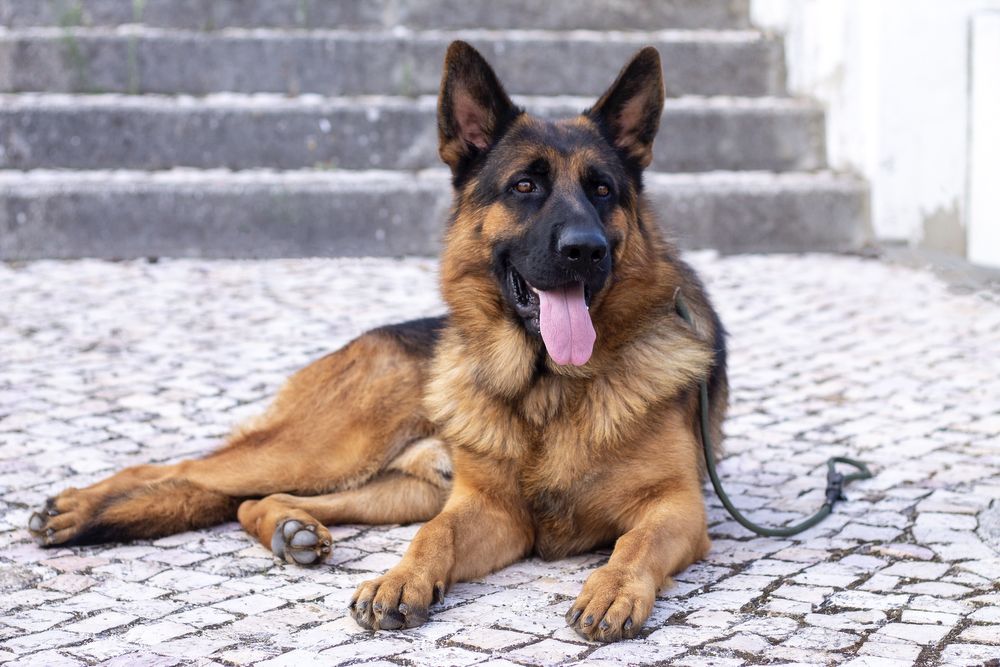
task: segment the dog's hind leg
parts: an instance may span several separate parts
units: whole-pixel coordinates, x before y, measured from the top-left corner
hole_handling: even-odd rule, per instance
[[[170,465],[147,465],[130,468],[85,489],[69,489],[49,500],[44,509],[31,516],[28,529],[43,545],[76,544],[155,537],[235,519],[240,501],[280,493],[314,494],[359,487],[380,473],[407,444],[432,434],[432,425],[423,417],[420,403],[426,364],[434,347],[404,336],[397,329],[372,331],[292,375],[268,411],[258,422],[237,432],[224,447],[206,457]]]
[[[286,494],[275,494],[262,499],[244,501],[239,508],[239,519],[245,530],[256,537],[280,559],[305,565],[318,563],[330,553],[331,537],[325,526],[349,523],[378,524],[403,524],[429,520],[440,511],[451,488],[451,462],[443,444],[435,438],[426,438],[413,443],[391,462],[386,470],[361,487],[324,495],[303,497]]]

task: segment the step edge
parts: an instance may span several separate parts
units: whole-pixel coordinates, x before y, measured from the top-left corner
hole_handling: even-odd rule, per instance
[[[753,28],[729,29],[673,29],[638,31],[626,30],[610,30],[606,31],[578,29],[564,30],[486,29],[416,29],[401,27],[382,29],[349,29],[226,28],[209,32],[196,30],[154,27],[137,24],[115,26],[83,27],[40,26],[19,28],[0,27],[0,41],[87,39],[163,39],[171,37],[204,40],[257,40],[262,41],[282,39],[335,39],[357,42],[369,40],[406,40],[410,42],[438,42],[448,40],[528,42],[532,41],[621,42],[642,45],[651,41],[671,43],[718,43],[722,44],[779,43],[782,37]]]
[[[228,186],[336,186],[341,189],[353,186],[383,187],[396,185],[408,188],[424,186],[437,187],[449,180],[448,170],[441,168],[431,168],[414,171],[369,169],[365,170],[282,170],[252,169],[244,170],[179,168],[158,171],[124,170],[62,170],[56,169],[0,170],[0,192],[27,189],[48,189],[69,190],[75,188],[95,189],[117,186],[191,186],[206,189]],[[689,173],[646,172],[644,177],[647,193],[657,190],[754,189],[760,190],[803,189],[821,187],[867,191],[868,183],[855,175],[827,169],[813,172],[716,171]]]
[[[32,91],[20,93],[0,93],[0,112],[60,110],[128,110],[169,112],[242,111],[246,112],[376,110],[410,110],[421,113],[436,111],[437,95],[402,96],[398,95],[325,95],[308,93],[289,97],[278,93],[236,93],[222,92],[199,96],[183,94],[65,93]],[[815,114],[824,112],[822,105],[808,98],[772,96],[749,97],[745,96],[686,96],[665,99],[664,111],[668,113],[685,111],[726,113],[759,112]],[[512,94],[514,102],[531,110],[546,111],[582,110],[593,104],[594,97],[571,95],[549,96]]]

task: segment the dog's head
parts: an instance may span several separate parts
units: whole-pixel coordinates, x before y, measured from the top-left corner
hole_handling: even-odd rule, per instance
[[[539,335],[554,364],[580,366],[589,362],[602,328],[602,308],[611,319],[622,315],[605,305],[610,289],[649,260],[657,235],[644,227],[640,202],[642,170],[650,163],[664,99],[660,58],[652,46],[638,52],[594,105],[572,120],[548,121],[531,116],[513,104],[490,66],[477,51],[464,42],[455,42],[448,48],[438,106],[439,153],[451,169],[457,197],[442,262],[443,292],[459,325],[473,330],[502,319],[516,325],[529,344],[537,345]]]

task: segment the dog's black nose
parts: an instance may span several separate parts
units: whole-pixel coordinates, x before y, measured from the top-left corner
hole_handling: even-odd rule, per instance
[[[561,230],[556,241],[556,250],[568,268],[585,274],[590,272],[603,262],[608,253],[608,242],[603,233],[598,229],[582,227],[566,227]]]

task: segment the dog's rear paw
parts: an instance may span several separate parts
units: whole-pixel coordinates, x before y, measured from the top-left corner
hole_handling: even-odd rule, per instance
[[[43,546],[54,546],[66,543],[78,535],[84,522],[84,513],[79,503],[72,501],[73,490],[69,490],[56,497],[49,498],[43,508],[33,513],[28,522],[28,530],[38,543]]]
[[[331,552],[331,538],[327,529],[319,524],[289,518],[278,521],[272,536],[270,546],[275,556],[282,559],[291,564],[308,565],[316,564],[323,561]]]

